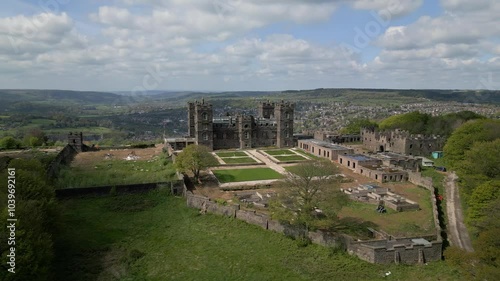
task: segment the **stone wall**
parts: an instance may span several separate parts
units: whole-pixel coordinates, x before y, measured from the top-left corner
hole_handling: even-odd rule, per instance
[[[273,231],[294,238],[304,237],[305,234],[311,241],[313,243],[325,246],[334,246],[339,245],[340,237],[337,236],[331,233],[321,231],[309,232],[306,234],[305,230],[288,224],[284,224],[271,219],[268,215],[256,211],[244,210],[240,210],[240,205],[230,205],[226,206],[213,201],[207,197],[195,195],[188,191],[186,195],[187,206],[189,207],[198,209],[202,212],[211,213],[239,219],[250,224],[256,225],[264,229]]]
[[[384,240],[365,241],[355,242],[351,241],[348,246],[348,252],[357,256],[361,259],[371,263],[386,264],[393,263],[400,264],[420,264],[432,261],[437,261],[441,260],[442,254],[442,241],[433,241],[426,245],[417,244],[411,243],[410,239],[406,239],[388,241]]]
[[[420,172],[408,172],[408,181],[416,185],[424,187],[428,189],[429,190],[433,191],[433,183],[432,178],[428,177],[424,177]]]
[[[68,144],[58,153],[54,160],[50,163],[48,168],[46,172],[47,176],[49,179],[53,179],[57,177],[58,173],[59,172],[62,165],[68,165],[78,153],[78,151],[72,146]]]
[[[85,196],[100,196],[109,195],[114,187],[117,193],[130,193],[145,192],[151,190],[156,189],[160,186],[164,185],[169,188],[171,188],[173,193],[177,195],[181,195],[183,188],[183,181],[179,181],[167,182],[149,183],[135,184],[107,186],[89,187],[78,188],[56,189],[55,192],[57,198],[67,198]]]

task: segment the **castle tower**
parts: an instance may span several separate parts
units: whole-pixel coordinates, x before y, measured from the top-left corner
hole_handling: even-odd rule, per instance
[[[280,148],[285,147],[289,147],[293,146],[293,131],[294,109],[294,104],[287,102],[282,102],[276,104],[274,114],[276,119],[277,125],[277,135],[276,146]]]
[[[211,150],[213,150],[213,112],[212,105],[208,103],[205,103],[203,99],[202,102],[195,102],[194,107],[194,136],[196,140],[196,144],[201,145],[205,145]]]
[[[263,102],[259,104],[258,109],[258,117],[263,118],[273,118],[274,116],[275,104],[268,101],[269,102]]]
[[[240,145],[240,149],[247,149],[252,147],[252,125],[254,122],[254,118],[251,116],[244,116],[240,115],[239,117],[238,115],[238,126]]]
[[[74,148],[77,152],[82,152],[83,150],[83,136],[82,132],[78,133],[69,133],[68,138],[68,144]]]
[[[188,136],[192,138],[196,137],[195,136],[195,103],[191,102],[188,102]]]

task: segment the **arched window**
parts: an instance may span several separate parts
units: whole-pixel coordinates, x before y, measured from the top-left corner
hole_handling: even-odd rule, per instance
[[[208,141],[209,138],[207,133],[203,133],[202,135],[202,139],[206,141]]]
[[[202,119],[204,120],[208,120],[208,114],[205,112],[203,112],[202,115]]]

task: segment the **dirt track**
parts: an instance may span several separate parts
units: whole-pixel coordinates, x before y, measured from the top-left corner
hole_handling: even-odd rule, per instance
[[[451,244],[469,252],[473,252],[471,241],[467,230],[465,226],[458,188],[456,184],[457,177],[454,172],[447,175],[445,184],[446,188],[446,197],[447,201],[446,205],[448,220],[448,224],[447,226],[449,238]]]

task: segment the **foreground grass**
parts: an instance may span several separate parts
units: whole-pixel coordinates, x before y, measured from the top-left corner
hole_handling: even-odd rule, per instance
[[[54,239],[56,248],[56,280],[100,280],[104,281],[117,280],[388,280],[382,276],[386,271],[392,271],[390,280],[459,280],[456,271],[443,262],[433,262],[426,266],[373,265],[341,252],[315,245],[304,247],[286,237],[237,220],[213,215],[199,215],[198,211],[185,207],[185,199],[170,197],[163,191],[154,191],[147,194],[123,195],[113,197],[72,199],[60,202],[63,208],[62,219],[63,227],[59,236]]]
[[[235,182],[252,181],[261,180],[280,179],[284,176],[270,168],[252,168],[250,169],[239,169],[217,170],[213,170],[214,174],[221,183]]]

